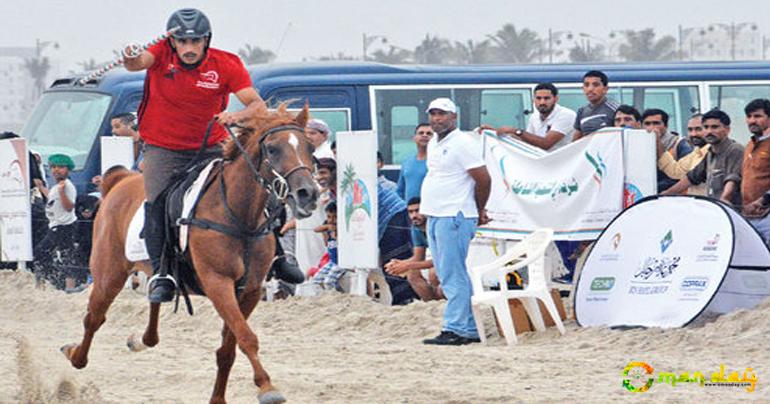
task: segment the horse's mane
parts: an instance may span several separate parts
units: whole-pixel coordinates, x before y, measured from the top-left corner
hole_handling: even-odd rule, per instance
[[[237,137],[238,141],[248,150],[251,141],[257,141],[256,137],[260,135],[267,130],[281,125],[296,124],[296,116],[287,110],[289,103],[282,103],[274,110],[269,110],[265,107],[259,108],[255,108],[253,114],[245,121],[239,124],[243,127]],[[232,141],[228,141],[224,147],[223,157],[227,160],[234,160],[240,156],[240,151]]]

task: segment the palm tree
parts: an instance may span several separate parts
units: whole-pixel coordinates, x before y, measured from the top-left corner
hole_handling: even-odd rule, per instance
[[[448,40],[435,36],[431,37],[430,34],[426,34],[422,42],[415,49],[413,53],[415,62],[422,64],[446,64],[452,62],[452,48],[450,43]]]
[[[605,60],[605,49],[603,45],[587,46],[585,48],[575,43],[575,46],[569,50],[569,60],[574,63],[596,62]]]
[[[532,63],[542,49],[541,40],[536,32],[526,28],[517,31],[514,25],[509,23],[505,25],[493,35],[488,35],[488,37],[494,44],[497,62],[516,63]]]
[[[484,40],[480,42],[471,40],[468,40],[464,42],[455,42],[454,51],[457,63],[462,64],[479,64],[492,62],[494,58],[493,51],[490,40]]]
[[[374,61],[382,63],[393,64],[405,64],[410,62],[412,56],[412,52],[404,49],[397,48],[391,45],[387,53],[382,50],[378,50],[372,53],[369,58]]]
[[[33,80],[34,80],[34,84],[36,93],[36,97],[41,94],[45,87],[45,81],[51,66],[48,58],[39,56],[38,57],[25,59],[24,66]]]
[[[626,38],[626,43],[620,45],[618,49],[618,55],[626,61],[658,61],[673,60],[677,58],[676,44],[676,40],[673,36],[667,35],[659,39],[655,38],[656,34],[652,28],[648,28],[640,31],[629,30],[623,31]]]
[[[274,60],[276,56],[275,53],[269,50],[263,49],[257,46],[253,46],[247,43],[244,48],[239,49],[238,54],[244,62],[246,64],[260,64],[269,63]]]

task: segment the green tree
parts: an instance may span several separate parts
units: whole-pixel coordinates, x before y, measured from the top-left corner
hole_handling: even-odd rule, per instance
[[[244,48],[238,49],[238,54],[244,62],[246,64],[260,64],[269,63],[273,61],[276,57],[275,53],[269,50],[263,49],[257,46],[253,46],[249,44],[245,44]]]
[[[45,88],[45,81],[51,67],[49,59],[46,57],[37,56],[39,57],[29,58],[25,59],[24,66],[30,76],[33,80],[36,93],[36,96],[39,96]]]
[[[479,64],[493,62],[494,60],[493,49],[490,40],[484,40],[480,42],[471,40],[467,40],[464,42],[455,42],[454,51],[454,57],[457,63],[462,64]]]
[[[389,50],[386,52],[382,50],[378,50],[372,53],[369,57],[370,60],[382,63],[393,64],[404,64],[409,63],[412,57],[412,52],[404,49],[397,48],[393,46],[390,46]]]
[[[603,45],[596,45],[583,47],[577,44],[569,50],[569,60],[574,63],[596,62],[605,60],[605,49]]]
[[[357,58],[353,56],[348,55],[343,52],[338,52],[335,54],[331,54],[327,56],[322,56],[317,59],[320,61],[349,61],[356,60]]]
[[[676,40],[673,36],[667,35],[661,38],[657,39],[654,30],[651,28],[637,31],[631,30],[627,30],[623,32],[627,42],[620,45],[618,49],[618,55],[623,59],[627,61],[662,61],[673,60],[677,58]]]
[[[437,36],[430,36],[430,34],[426,34],[423,40],[415,49],[413,53],[415,62],[421,64],[450,64],[453,60],[453,50],[449,41]]]
[[[505,25],[493,35],[488,35],[494,46],[496,56],[494,61],[506,63],[529,63],[533,62],[542,50],[541,40],[536,32],[526,28],[517,31],[514,25],[509,23]]]

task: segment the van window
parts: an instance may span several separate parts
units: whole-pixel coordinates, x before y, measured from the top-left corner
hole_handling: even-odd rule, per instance
[[[770,84],[745,85],[732,84],[728,85],[709,85],[710,104],[712,108],[718,108],[727,113],[731,119],[731,128],[730,137],[742,144],[746,144],[751,135],[744,121],[745,116],[744,107],[751,101],[757,98],[770,98]]]
[[[391,109],[391,122],[390,129],[392,145],[392,161],[403,161],[411,155],[415,153],[415,146],[412,139],[414,135],[414,130],[416,126],[420,121],[420,114],[416,107],[412,106],[396,106]]]
[[[30,149],[40,153],[45,162],[51,154],[61,153],[69,155],[73,160],[77,170],[83,167],[111,102],[112,97],[107,94],[69,91],[44,93],[27,123],[22,130],[22,136],[28,140]]]
[[[514,126],[518,128],[526,128],[529,117],[533,109],[531,90],[528,88],[524,89],[493,89],[481,91],[481,122],[495,127],[508,126]]]
[[[319,110],[310,108],[311,117],[322,120],[329,125],[331,132],[329,136],[329,142],[332,142],[336,140],[336,133],[342,131],[351,131],[350,118],[350,111],[347,109],[341,109],[337,110],[331,109],[327,109]]]

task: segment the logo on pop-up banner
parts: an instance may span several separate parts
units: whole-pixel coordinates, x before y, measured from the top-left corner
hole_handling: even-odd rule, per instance
[[[702,250],[705,251],[716,251],[717,249],[718,243],[720,239],[720,233],[716,233],[713,238],[707,240],[705,245],[703,246]]]
[[[653,276],[658,279],[664,279],[673,274],[678,267],[681,257],[675,256],[677,257],[667,257],[657,258],[647,257],[634,277],[646,280]]]
[[[615,277],[598,277],[593,279],[590,286],[590,290],[594,292],[606,292],[610,291],[613,287],[615,283]]]
[[[665,253],[666,251],[673,242],[673,239],[672,230],[669,230],[660,242],[661,249],[661,253]]]

